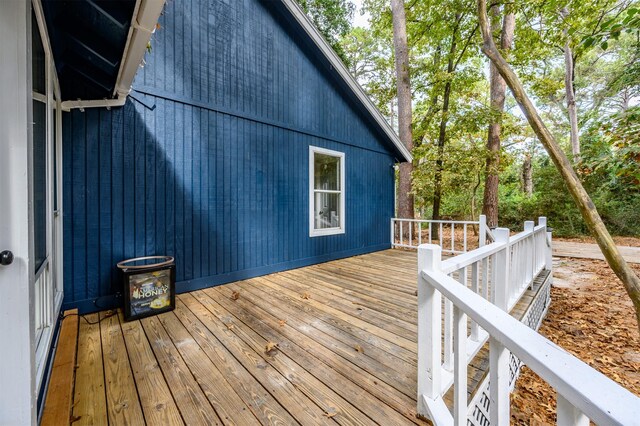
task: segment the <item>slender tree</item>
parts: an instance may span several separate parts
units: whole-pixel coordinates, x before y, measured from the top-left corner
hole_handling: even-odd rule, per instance
[[[410,152],[413,148],[411,92],[409,66],[409,55],[407,39],[405,6],[403,0],[391,0],[393,35],[397,81],[398,128],[400,139]],[[414,198],[412,192],[411,178],[413,166],[409,161],[400,164],[397,207],[398,218],[414,218]]]
[[[487,218],[488,225],[494,227],[498,225],[498,196],[502,116],[504,111],[506,88],[505,82],[494,65],[490,63],[490,104],[492,112],[492,120],[489,125],[487,140],[487,154],[483,203],[483,213]],[[495,35],[500,30],[500,47],[505,54],[511,49],[515,28],[515,16],[511,5],[504,6],[504,17],[501,24],[501,8],[497,3],[490,8],[492,31]]]
[[[563,34],[565,38],[564,51],[565,73],[565,90],[566,96],[567,112],[570,124],[570,139],[574,161],[578,161],[580,154],[580,148],[577,112],[574,85],[574,61],[573,50],[570,43],[568,28],[564,27]],[[569,14],[569,10],[566,6],[561,9],[561,15],[565,20]]]
[[[622,282],[635,308],[637,322],[640,332],[640,279],[623,258],[602,220],[595,206],[572,167],[571,163],[552,134],[542,120],[537,110],[526,93],[523,86],[518,77],[504,58],[496,46],[491,33],[491,29],[487,14],[486,0],[478,0],[478,15],[483,41],[482,50],[495,66],[506,82],[523,113],[560,173],[580,212],[587,226],[597,242],[608,264]]]

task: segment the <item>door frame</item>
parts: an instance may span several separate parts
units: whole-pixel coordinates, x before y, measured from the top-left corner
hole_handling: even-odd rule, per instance
[[[32,1],[0,1],[0,56],[3,65],[0,69],[0,171],[0,250],[10,250],[15,258],[10,265],[0,266],[0,373],[0,424],[37,425],[37,395],[44,374],[42,367],[50,350],[53,327],[47,333],[45,346],[37,353],[35,314],[34,232],[33,197],[33,123],[31,70],[32,66],[31,28],[33,11],[39,24],[47,59],[47,190],[46,216],[48,224],[47,237],[48,261],[56,293],[52,309],[53,319],[57,317],[62,299],[62,197],[61,184],[62,169],[60,93],[41,7],[39,0]],[[58,185],[58,212],[53,212],[53,185]],[[54,177],[53,149],[56,149],[57,173]],[[55,135],[52,134],[54,118],[56,122]],[[54,95],[59,107],[54,110]]]
[[[14,256],[13,264],[0,267],[0,359],[0,424],[36,424],[36,388],[34,330],[33,279],[32,215],[29,203],[32,141],[32,111],[31,104],[32,92],[31,77],[31,3],[24,1],[0,2],[0,58],[7,58],[0,69],[0,149],[0,197],[4,198],[0,206],[0,250],[11,250]]]

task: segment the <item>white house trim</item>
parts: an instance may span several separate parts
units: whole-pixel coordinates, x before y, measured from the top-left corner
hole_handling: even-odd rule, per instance
[[[36,423],[36,389],[34,328],[33,283],[33,251],[31,247],[29,189],[31,138],[31,49],[30,45],[31,11],[31,2],[21,1],[0,2],[0,57],[3,65],[0,69],[0,91],[3,95],[0,104],[0,165],[0,218],[0,250],[11,250],[14,256],[13,264],[0,267],[0,343],[0,396],[0,424],[11,424],[28,425]]]
[[[345,153],[314,146],[309,146],[309,233],[310,237],[314,237],[341,234],[345,234],[345,220],[346,222],[345,211],[346,198],[345,191]],[[339,219],[339,227],[320,229],[315,229],[315,194],[318,190],[314,187],[315,173],[314,171],[315,167],[314,159],[316,153],[335,157],[340,159],[340,190],[323,190],[319,192],[340,194]]]
[[[296,20],[310,37],[342,79],[352,91],[383,131],[403,156],[403,160],[410,162],[412,161],[412,156],[395,132],[368,96],[349,72],[339,57],[302,10],[295,0],[281,0],[282,2]]]
[[[143,61],[148,44],[154,32],[165,2],[164,0],[137,0],[127,38],[113,94],[114,99],[75,100],[62,102],[61,106],[64,111],[69,111],[76,108],[78,109],[100,107],[110,108],[123,106],[131,89],[132,83],[139,68]]]

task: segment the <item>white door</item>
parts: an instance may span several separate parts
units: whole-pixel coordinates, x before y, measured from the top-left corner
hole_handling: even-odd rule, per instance
[[[51,344],[53,326],[62,298],[58,251],[61,226],[54,215],[55,202],[53,194],[57,181],[54,177],[54,147],[60,148],[60,113],[54,113],[54,88],[55,76],[49,46],[44,36],[39,3],[35,1],[33,11],[30,1],[0,1],[0,133],[0,424],[37,424],[36,407],[38,391],[42,380],[45,360]]]

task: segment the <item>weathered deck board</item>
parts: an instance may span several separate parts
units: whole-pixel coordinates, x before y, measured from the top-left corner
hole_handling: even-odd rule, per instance
[[[108,425],[107,416],[103,366],[99,318],[98,314],[84,315],[85,320],[80,320],[79,331],[80,337],[78,343],[77,363],[73,413],[75,419],[74,426],[95,425]]]
[[[82,424],[105,424],[109,415],[110,424],[126,414],[138,422],[170,424],[394,424],[424,424],[416,416],[416,252],[389,250],[256,278],[178,296],[175,311],[134,322],[120,323],[117,315],[95,325],[81,324],[74,414]],[[473,392],[486,371],[488,353],[483,349],[469,367],[469,393]],[[528,306],[532,295],[527,295],[512,313],[516,316]],[[279,348],[272,353],[264,353],[267,342],[277,343]],[[231,297],[234,291],[240,294],[236,301]]]
[[[42,419],[41,425],[55,425],[65,421],[70,421],[72,409],[74,376],[74,372],[76,361],[76,350],[78,334],[78,311],[75,309],[70,311],[66,311],[61,326],[57,349],[53,364],[49,388],[46,397]]]

